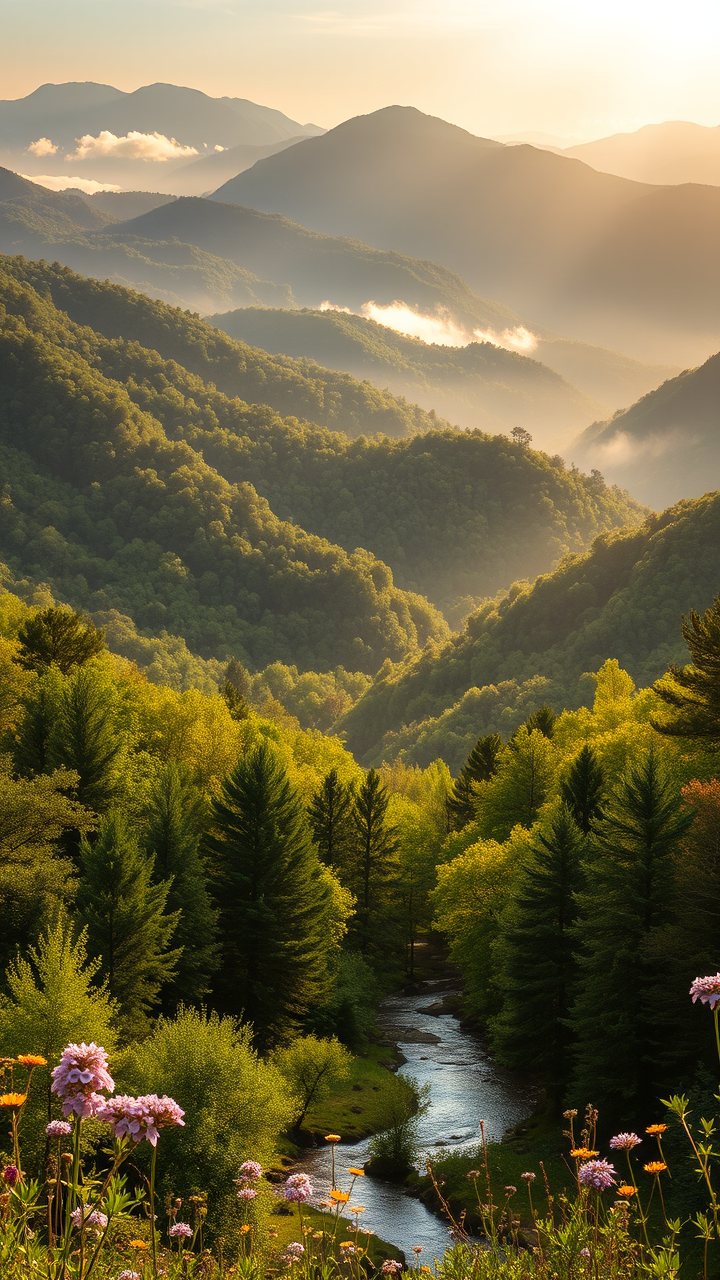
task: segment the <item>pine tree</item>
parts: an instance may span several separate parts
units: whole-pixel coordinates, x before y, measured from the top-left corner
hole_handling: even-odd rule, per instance
[[[106,981],[109,994],[118,1003],[125,1028],[139,1034],[146,1027],[148,1014],[156,1004],[162,986],[174,979],[180,952],[168,948],[178,922],[178,914],[171,915],[166,912],[169,882],[153,883],[153,859],[143,852],[124,815],[112,809],[101,821],[95,840],[82,839],[80,850],[82,877],[76,898],[80,922],[86,928],[89,954],[100,961],[100,970]]]
[[[313,797],[308,808],[308,816],[320,859],[329,867],[337,869],[346,863],[354,829],[352,814],[353,810],[354,795],[352,785],[340,782],[337,769],[333,768],[326,775],[320,787]]]
[[[525,722],[528,732],[538,729],[543,735],[549,739],[553,738],[556,719],[556,714],[549,705],[545,705],[532,713]]]
[[[689,621],[683,616],[682,633],[691,655],[692,664],[683,667],[671,666],[665,677],[655,684],[654,689],[661,699],[679,713],[670,721],[654,723],[654,727],[666,735],[704,739],[710,747],[720,745],[720,595],[703,615],[691,610]]]
[[[163,988],[163,1006],[166,1010],[180,1003],[196,1004],[209,992],[211,976],[218,967],[217,913],[210,899],[205,868],[199,853],[200,832],[203,825],[204,807],[200,794],[183,775],[177,763],[169,762],[154,783],[143,818],[143,844],[147,855],[154,860],[154,882],[169,884],[165,912],[178,915],[178,924],[173,936],[173,945],[181,950],[174,979]]]
[[[477,784],[488,780],[494,776],[497,770],[498,758],[503,746],[502,739],[499,734],[489,734],[479,738],[472,749],[454,784],[447,801],[448,824],[451,830],[460,830],[475,817],[475,808],[478,792]]]
[[[557,752],[551,741],[538,728],[530,731],[522,725],[500,758],[496,775],[483,788],[475,811],[483,834],[501,840],[506,839],[515,824],[530,828],[537,818],[540,809],[548,798],[555,779]]]
[[[250,705],[251,681],[246,669],[236,658],[232,658],[226,667],[221,692],[233,719],[238,720],[247,719],[250,713]]]
[[[504,918],[498,952],[501,973],[500,986],[504,996],[503,1010],[493,1023],[493,1041],[503,1061],[511,1067],[539,1073],[555,1105],[561,1102],[571,1066],[569,1055],[572,1037],[567,1025],[576,980],[577,968],[573,927],[577,913],[576,893],[580,890],[582,838],[566,804],[558,809],[546,833],[539,832],[531,847],[529,857],[520,870],[513,901]]]
[[[351,934],[364,955],[382,951],[387,956],[388,936],[383,936],[392,900],[395,858],[398,848],[397,830],[388,820],[389,795],[376,770],[370,769],[357,792],[353,812],[355,834],[347,874],[349,886],[357,897],[356,915],[351,925]]]
[[[238,762],[213,804],[213,830],[207,841],[223,954],[215,993],[224,1008],[252,1022],[258,1047],[262,1050],[284,1040],[299,1024],[304,1016],[326,994],[329,952],[333,942],[329,929],[331,891],[315,851],[303,806],[272,748],[264,742]]]
[[[692,822],[692,815],[680,807],[678,790],[662,766],[658,750],[653,746],[618,785],[593,833],[585,870],[587,887],[580,895],[577,934],[579,947],[579,987],[571,1018],[577,1044],[575,1096],[601,1106],[612,1120],[638,1120],[636,1105],[654,1096],[658,1083],[658,1032],[654,1022],[654,1009],[664,977],[652,958],[654,937],[671,920],[673,855]]]
[[[25,700],[24,713],[14,750],[14,761],[17,772],[26,777],[47,773],[52,770],[51,751],[51,741],[63,696],[63,679],[58,669],[52,667],[39,672],[32,692]]]
[[[98,812],[105,810],[112,801],[116,789],[115,764],[123,744],[116,720],[114,693],[99,671],[91,667],[80,667],[67,681],[61,697],[49,750],[54,765],[73,770],[79,775],[77,794],[81,803]]]
[[[593,822],[601,816],[604,791],[604,773],[592,748],[585,744],[572,764],[566,780],[561,783],[560,792],[561,798],[568,807],[576,823],[583,835],[588,835]]]
[[[18,632],[19,652],[18,661],[27,668],[34,669],[55,665],[66,676],[74,667],[82,665],[102,651],[105,647],[104,631],[95,627],[90,620],[68,608],[59,608],[53,606],[36,613],[23,624]]]

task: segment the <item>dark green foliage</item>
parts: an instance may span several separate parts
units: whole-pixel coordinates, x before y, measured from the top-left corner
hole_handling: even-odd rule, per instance
[[[453,789],[447,801],[448,820],[451,829],[459,830],[474,818],[477,798],[477,783],[489,780],[497,770],[497,760],[503,745],[500,734],[488,734],[479,738],[472,749],[467,760],[454,784]]]
[[[526,725],[529,733],[534,729],[538,729],[543,735],[549,739],[553,738],[556,715],[550,706],[546,705],[531,713],[527,720]]]
[[[685,667],[671,666],[666,676],[655,685],[655,691],[665,702],[679,713],[672,720],[654,725],[665,735],[704,739],[710,747],[720,745],[720,595],[702,615],[692,609],[689,620],[683,617],[682,632],[693,663]]]
[[[330,889],[314,850],[303,807],[272,747],[263,744],[241,759],[223,785],[221,795],[213,803],[213,831],[206,840],[218,913],[222,949],[222,966],[216,986],[216,996],[225,1009],[241,1015],[252,1024],[257,1045],[263,1049],[286,1038],[327,990],[328,976]]]
[[[483,834],[499,840],[506,840],[515,824],[530,828],[538,817],[541,807],[549,797],[555,780],[556,761],[554,749],[546,736],[537,729],[530,731],[522,725],[500,758],[495,776],[484,786],[478,798],[477,817]]]
[[[238,721],[249,718],[249,705],[246,698],[238,691],[234,683],[230,680],[226,679],[221,688],[221,692],[230,713],[233,719]]]
[[[658,1060],[662,1036],[654,1016],[664,983],[664,975],[653,954],[658,931],[668,925],[672,914],[673,858],[692,821],[692,814],[680,807],[677,785],[665,771],[658,748],[651,748],[639,764],[631,769],[607,803],[602,819],[596,825],[585,869],[586,887],[580,896],[576,939],[580,947],[578,993],[572,1013],[572,1026],[577,1042],[573,1098],[593,1100],[609,1120],[643,1122],[636,1108],[649,1106],[661,1078]]]
[[[36,684],[25,700],[23,717],[13,754],[15,767],[20,774],[27,777],[49,772],[52,767],[50,752],[51,738],[58,720],[59,710],[63,694],[63,682],[57,670],[48,669],[39,673]]]
[[[380,995],[380,986],[371,966],[357,952],[342,952],[339,957],[330,995],[326,1002],[309,1012],[304,1024],[304,1029],[319,1036],[337,1036],[344,1045],[355,1050],[361,1050],[366,1044],[373,1024]]]
[[[363,956],[382,957],[387,961],[390,944],[389,914],[393,896],[393,879],[396,871],[395,858],[398,849],[397,830],[388,820],[387,814],[390,797],[377,772],[371,768],[357,792],[353,810],[355,833],[346,869],[345,879],[357,898],[356,914],[351,923],[351,937]]]
[[[585,744],[572,764],[567,777],[560,785],[560,795],[581,832],[585,835],[589,833],[592,823],[602,815],[602,804],[604,792],[604,775],[595,753],[589,745]]]
[[[353,818],[353,807],[354,797],[352,787],[340,781],[337,770],[333,768],[325,777],[321,786],[312,799],[308,809],[308,815],[319,857],[327,865],[336,869],[342,869],[347,862],[354,829]]]
[[[172,944],[181,950],[176,966],[175,977],[163,988],[163,1006],[165,1010],[180,1004],[198,1004],[210,990],[211,976],[218,967],[217,914],[210,900],[205,869],[199,854],[200,833],[205,820],[205,804],[201,795],[185,778],[181,769],[175,762],[169,762],[156,779],[142,821],[142,839],[147,855],[154,860],[153,880],[167,887],[166,913],[178,917]]]
[[[142,851],[126,818],[118,810],[111,810],[102,820],[94,840],[83,839],[80,848],[82,876],[77,896],[78,919],[87,929],[88,950],[91,957],[100,961],[100,971],[111,997],[118,1002],[126,1030],[140,1034],[147,1026],[147,1017],[157,1003],[162,985],[173,980],[180,952],[169,947],[178,922],[178,914],[167,914],[168,881],[153,883],[154,859]]]
[[[519,876],[512,901],[502,925],[498,954],[500,971],[499,982],[504,998],[503,1010],[493,1024],[493,1043],[504,1062],[511,1067],[540,1074],[555,1104],[561,1103],[570,1065],[569,1050],[573,1040],[567,1022],[576,983],[577,965],[573,927],[577,913],[576,896],[581,885],[580,861],[583,842],[569,809],[563,804],[554,817],[545,834],[539,831]]]
[[[19,630],[18,639],[20,645],[19,660],[24,667],[34,669],[55,664],[65,676],[73,667],[82,665],[105,648],[104,632],[96,628],[92,622],[73,610],[51,607],[37,613],[26,621]]]
[[[50,749],[54,765],[73,770],[78,774],[77,796],[81,803],[99,812],[109,807],[116,789],[115,764],[123,745],[118,726],[114,693],[99,671],[91,667],[80,667],[69,677],[58,701],[57,718],[53,726]]]

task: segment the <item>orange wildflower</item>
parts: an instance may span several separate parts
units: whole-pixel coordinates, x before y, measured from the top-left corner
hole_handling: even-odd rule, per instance
[[[349,1173],[355,1177],[360,1177],[365,1176],[365,1172],[363,1168],[355,1167],[350,1167],[348,1170]]]
[[[0,1096],[0,1107],[5,1107],[11,1109],[19,1109],[25,1102],[28,1094],[13,1093],[9,1093]]]
[[[667,1170],[667,1166],[665,1162],[659,1161],[652,1161],[643,1166],[645,1171],[653,1175],[657,1175]]]
[[[325,1141],[333,1143],[341,1141],[341,1135],[333,1134],[325,1135]]]
[[[623,1197],[629,1198],[637,1194],[635,1187],[626,1184],[618,1187],[617,1194]]]
[[[17,1062],[27,1067],[42,1066],[48,1065],[46,1058],[41,1055],[27,1054],[18,1055]]]
[[[349,1201],[350,1197],[349,1193],[347,1193],[337,1190],[332,1190],[330,1193],[330,1199],[336,1202],[336,1203],[345,1204]]]
[[[656,1136],[660,1135],[666,1131],[668,1127],[666,1124],[654,1124],[649,1126],[645,1129],[646,1134]]]
[[[570,1156],[576,1159],[585,1160],[593,1158],[598,1156],[599,1152],[583,1147],[571,1149]]]

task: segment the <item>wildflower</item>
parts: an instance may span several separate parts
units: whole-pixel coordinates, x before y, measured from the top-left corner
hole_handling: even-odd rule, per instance
[[[653,1175],[657,1175],[667,1170],[667,1166],[665,1162],[659,1161],[653,1161],[644,1165],[643,1167],[645,1171]]]
[[[341,1135],[333,1134],[325,1135],[325,1141],[332,1143],[341,1142]]]
[[[521,1174],[521,1178],[527,1182],[532,1183],[536,1178],[536,1174],[533,1172],[525,1172]]]
[[[129,1269],[125,1269],[117,1275],[116,1280],[141,1280],[140,1273]]]
[[[17,1062],[28,1068],[38,1066],[44,1066],[48,1064],[46,1058],[41,1055],[24,1054],[22,1055],[18,1055]]]
[[[56,1120],[48,1123],[46,1127],[46,1135],[52,1138],[59,1138],[71,1135],[72,1129],[71,1124],[66,1121]]]
[[[257,1161],[247,1160],[240,1167],[239,1173],[248,1178],[253,1178],[257,1179],[261,1177],[263,1172],[261,1165]]]
[[[251,1229],[250,1225],[245,1223],[241,1225],[240,1230],[240,1234],[245,1234],[249,1233]]]
[[[355,1167],[350,1167],[348,1170],[349,1173],[355,1177],[360,1177],[365,1176],[365,1171],[363,1168]]]
[[[17,1166],[11,1164],[5,1167],[2,1174],[4,1182],[11,1188],[15,1186],[22,1176]]]
[[[422,1251],[423,1246],[414,1246],[413,1248],[413,1252],[417,1255],[419,1255]]]
[[[27,1094],[22,1094],[14,1092],[0,1095],[0,1107],[11,1109],[19,1109],[26,1102]]]
[[[641,1138],[633,1132],[623,1132],[611,1138],[608,1145],[612,1149],[629,1151],[642,1142]]]
[[[354,1247],[352,1241],[345,1241],[340,1243],[340,1248],[344,1250],[349,1250],[354,1252]]]
[[[629,1198],[637,1194],[635,1187],[627,1184],[624,1184],[617,1188],[617,1194],[623,1197]]]
[[[691,985],[689,993],[694,1003],[699,999],[701,1003],[708,1004],[713,1011],[720,1002],[720,971],[716,975],[696,978]]]
[[[471,1170],[466,1175],[469,1180],[474,1180],[480,1177],[480,1171],[476,1170]]]
[[[303,1244],[298,1242],[290,1242],[285,1248],[285,1253],[295,1257],[299,1257],[303,1255],[305,1251]]]
[[[581,1185],[585,1187],[591,1187],[599,1191],[604,1190],[615,1184],[616,1171],[613,1165],[603,1159],[592,1159],[581,1165],[578,1175]]]
[[[365,1207],[358,1205],[354,1206],[349,1206],[349,1212],[356,1214],[365,1212]]]
[[[422,1266],[419,1270],[423,1273],[430,1273],[432,1269],[428,1266]]]
[[[578,1113],[576,1109],[569,1109],[563,1112],[563,1117],[567,1119],[572,1119],[576,1117]]]
[[[149,1246],[146,1241],[140,1239],[136,1239],[129,1242],[129,1247],[140,1251],[149,1249]]]
[[[313,1187],[308,1175],[304,1173],[291,1174],[287,1179],[283,1193],[285,1201],[304,1203],[311,1198],[313,1194]]]
[[[104,1102],[96,1112],[97,1118],[112,1125],[115,1138],[127,1137],[136,1144],[146,1138],[154,1147],[157,1143],[160,1128],[169,1125],[184,1126],[184,1112],[173,1099],[166,1096],[147,1095],[136,1098],[124,1095],[119,1095]]]
[[[653,1136],[659,1136],[666,1132],[668,1127],[666,1124],[654,1124],[649,1126],[645,1129],[646,1134]]]
[[[331,1200],[339,1204],[346,1204],[350,1198],[349,1194],[338,1190],[332,1190],[329,1194]]]
[[[70,1215],[73,1224],[76,1228],[80,1228],[83,1224],[103,1230],[108,1226],[108,1216],[101,1212],[96,1210],[90,1210],[88,1206],[78,1206]]]
[[[188,1238],[192,1237],[193,1233],[192,1227],[188,1223],[182,1222],[178,1222],[171,1226],[168,1233],[171,1238]]]
[[[517,1187],[511,1185],[507,1185],[504,1189],[510,1196],[516,1194],[517,1190]]]
[[[385,1275],[395,1276],[404,1269],[402,1263],[395,1259],[388,1259],[383,1262],[381,1269],[382,1274]]]
[[[237,1193],[237,1198],[240,1200],[244,1200],[249,1201],[257,1197],[258,1193],[254,1188],[241,1188]]]
[[[591,1252],[589,1248],[586,1247],[579,1251],[579,1257],[586,1259],[591,1259]]]
[[[582,1147],[571,1149],[570,1153],[571,1157],[581,1160],[588,1160],[598,1156],[599,1152],[588,1149],[588,1148]]]
[[[99,1091],[111,1091],[115,1086],[107,1068],[108,1056],[104,1049],[92,1042],[88,1045],[84,1043],[78,1044],[68,1044],[63,1051],[60,1063],[52,1072],[52,1091],[62,1099],[63,1116],[74,1113],[80,1117],[94,1116],[105,1101],[100,1096]]]

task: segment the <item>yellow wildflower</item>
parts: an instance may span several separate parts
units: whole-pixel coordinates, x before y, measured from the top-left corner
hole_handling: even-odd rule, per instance
[[[11,1109],[18,1109],[26,1102],[27,1094],[13,1093],[4,1094],[0,1096],[0,1107],[5,1107]]]
[[[341,1135],[333,1134],[325,1135],[325,1141],[333,1143],[341,1141]]]
[[[635,1187],[625,1184],[618,1187],[617,1194],[623,1197],[629,1198],[637,1194]]]
[[[659,1161],[652,1161],[643,1166],[645,1171],[653,1175],[657,1175],[667,1170],[667,1166],[665,1162]]]
[[[658,1136],[667,1131],[668,1126],[665,1124],[654,1124],[647,1127],[645,1131],[647,1135]]]
[[[360,1177],[365,1176],[365,1172],[363,1168],[357,1167],[350,1167],[348,1170],[349,1173],[355,1177]]]
[[[41,1055],[24,1054],[22,1055],[18,1055],[17,1062],[27,1067],[36,1066],[44,1066],[48,1064],[46,1058]]]
[[[337,1203],[344,1204],[348,1202],[350,1197],[349,1194],[338,1190],[332,1190],[330,1193],[330,1199]]]
[[[571,1149],[570,1156],[576,1159],[585,1160],[593,1158],[598,1156],[599,1152],[585,1147]]]

